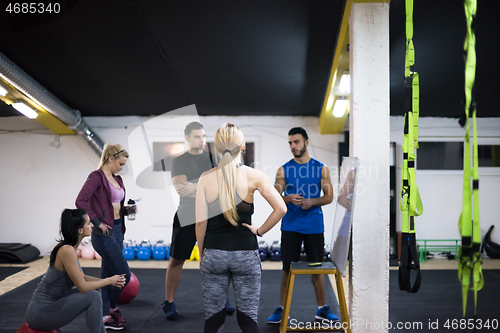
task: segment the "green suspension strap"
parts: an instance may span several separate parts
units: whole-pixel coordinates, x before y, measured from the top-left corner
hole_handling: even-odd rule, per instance
[[[413,0],[405,0],[406,14],[406,38],[405,77],[406,94],[404,136],[401,193],[400,208],[402,212],[402,233],[401,256],[399,271],[399,286],[400,290],[405,290],[410,293],[415,293],[419,290],[421,278],[419,259],[416,247],[416,239],[415,232],[414,217],[421,215],[423,211],[423,207],[419,192],[416,183],[415,170],[416,150],[418,146],[419,90],[419,79],[418,74],[413,68],[415,60],[413,41]],[[417,274],[413,287],[411,284],[411,269],[415,269]]]
[[[478,188],[479,188],[478,171],[478,151],[476,117],[476,106],[473,95],[474,87],[476,62],[475,45],[474,22],[477,4],[477,0],[465,0],[464,6],[467,23],[467,33],[464,45],[465,63],[465,120],[465,124],[464,167],[463,200],[463,208],[459,223],[459,229],[461,234],[462,240],[461,248],[459,252],[459,261],[458,274],[462,285],[463,307],[463,316],[465,319],[468,291],[472,279],[472,289],[474,292],[474,316],[476,319],[477,297],[477,291],[483,287],[484,283],[481,267],[480,250],[480,245],[481,241],[480,234],[479,203]],[[473,125],[473,159],[472,176],[471,171],[470,137],[469,132],[469,117],[471,111],[472,113]],[[472,179],[472,196],[471,193],[471,177]]]

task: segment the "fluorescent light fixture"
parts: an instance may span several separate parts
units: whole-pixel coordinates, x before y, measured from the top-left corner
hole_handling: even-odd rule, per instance
[[[13,103],[12,102],[12,107],[13,107],[18,111],[25,115],[27,117],[31,119],[34,119],[38,117],[38,113],[30,107],[23,103],[24,102],[17,101]]]
[[[346,99],[340,99],[340,98],[336,100],[333,110],[333,116],[337,118],[342,118],[344,115],[346,111],[348,104],[349,101]]]
[[[7,96],[5,95],[9,92],[2,86],[0,86],[0,96]]]
[[[350,76],[348,73],[344,73],[341,78],[339,85],[339,91],[342,93],[346,94],[350,93]]]

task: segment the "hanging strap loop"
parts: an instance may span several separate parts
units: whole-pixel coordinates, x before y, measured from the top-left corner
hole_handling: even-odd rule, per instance
[[[474,91],[476,63],[474,22],[478,0],[465,0],[464,5],[467,27],[467,32],[464,44],[465,66],[464,115],[460,121],[461,125],[465,126],[463,196],[463,206],[459,221],[459,229],[462,239],[462,243],[459,252],[459,259],[458,276],[462,285],[463,317],[465,318],[469,286],[474,291],[474,317],[477,318],[477,292],[485,285],[481,267],[480,250],[481,239],[480,234],[479,201],[478,156],[477,129],[476,120],[476,104],[474,98]],[[472,114],[473,132],[472,163],[471,169],[470,125],[468,120]]]
[[[403,158],[402,170],[400,210],[402,211],[402,233],[401,256],[399,271],[399,286],[400,290],[405,290],[410,293],[415,293],[420,289],[421,277],[419,258],[416,243],[415,227],[414,218],[422,214],[423,210],[423,206],[416,182],[415,165],[416,157],[416,150],[418,146],[419,91],[419,78],[418,73],[414,70],[415,56],[413,41],[413,0],[405,0],[406,12],[406,37],[405,76],[405,89],[406,97],[405,108],[404,131]],[[411,283],[411,271],[416,270],[416,276],[413,287]]]

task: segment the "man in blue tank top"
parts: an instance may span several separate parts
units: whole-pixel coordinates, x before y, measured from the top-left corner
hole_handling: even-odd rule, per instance
[[[322,163],[315,159],[310,157],[307,150],[309,143],[307,132],[302,127],[295,127],[289,131],[288,136],[289,146],[294,157],[278,169],[274,186],[279,193],[283,193],[283,199],[287,205],[287,214],[282,218],[282,229],[281,247],[283,266],[280,294],[280,305],[268,319],[268,323],[276,324],[281,322],[281,316],[285,300],[287,284],[290,267],[290,263],[299,261],[302,243],[304,243],[304,248],[309,262],[322,262],[324,257],[324,227],[321,206],[329,204],[333,201],[333,189],[328,168]],[[339,321],[338,317],[334,315],[326,304],[324,275],[314,274],[311,279],[315,292],[318,307],[314,317],[319,320],[326,319],[332,321]]]

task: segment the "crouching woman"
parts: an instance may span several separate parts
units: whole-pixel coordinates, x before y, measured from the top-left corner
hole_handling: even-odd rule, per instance
[[[115,275],[105,279],[100,279],[85,275],[80,266],[76,252],[78,246],[84,237],[91,235],[92,224],[84,209],[65,209],[62,214],[60,230],[61,238],[50,254],[49,268],[38,285],[28,306],[26,317],[27,324],[35,330],[50,331],[57,329],[69,323],[82,313],[86,313],[87,328],[89,332],[106,332],[102,319],[102,301],[101,296],[97,289],[110,285],[120,288],[125,286],[125,275]]]

